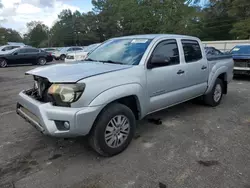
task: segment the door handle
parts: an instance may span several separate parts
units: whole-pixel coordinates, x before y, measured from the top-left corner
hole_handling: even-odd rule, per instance
[[[206,68],[208,67],[203,65],[201,69],[203,70],[208,69]]]
[[[185,72],[186,71],[180,70],[176,73],[178,74],[181,75],[179,74],[184,74]]]

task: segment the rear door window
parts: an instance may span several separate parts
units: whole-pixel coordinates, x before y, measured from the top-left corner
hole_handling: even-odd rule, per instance
[[[200,46],[198,42],[199,41],[191,40],[181,40],[183,48],[184,54],[185,59],[186,63],[190,63],[198,61],[201,59],[202,59],[202,54]]]
[[[28,48],[27,50],[26,48],[26,53],[38,53],[40,51],[38,49],[32,48]]]

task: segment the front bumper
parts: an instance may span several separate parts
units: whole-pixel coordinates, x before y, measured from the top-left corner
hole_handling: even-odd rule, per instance
[[[73,59],[67,59],[66,57],[65,62],[75,62],[77,60]]]
[[[88,107],[79,108],[61,107],[56,107],[49,103],[42,103],[34,99],[27,95],[23,91],[19,93],[19,96],[16,110],[18,115],[22,117],[35,127],[39,131],[43,133],[43,134],[58,137],[74,137],[87,135],[91,129],[94,122],[96,118],[104,106]],[[70,126],[69,130],[59,130],[56,124],[56,121],[69,122]]]
[[[234,67],[234,74],[235,74],[250,75],[250,67]]]

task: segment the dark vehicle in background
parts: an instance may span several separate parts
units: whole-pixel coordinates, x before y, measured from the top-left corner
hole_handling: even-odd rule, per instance
[[[206,56],[207,55],[223,55],[223,53],[219,50],[213,47],[205,47]]]
[[[234,74],[237,74],[250,75],[250,44],[248,45],[238,45],[234,47],[231,51],[232,56],[234,61]]]
[[[51,53],[46,52],[42,50],[36,48],[26,47],[22,47],[24,48],[20,48],[12,50],[11,49],[8,53],[2,54],[0,54],[0,67],[5,67],[11,64],[33,64],[44,65],[48,62],[54,61],[52,56]]]

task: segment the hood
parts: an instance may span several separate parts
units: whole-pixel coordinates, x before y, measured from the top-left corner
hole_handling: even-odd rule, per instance
[[[235,60],[240,59],[250,59],[250,53],[249,55],[247,54],[232,54],[233,59],[237,59]]]
[[[86,62],[80,61],[82,62],[77,62],[69,64],[60,64],[52,65],[44,67],[37,68],[26,72],[27,73],[25,74],[38,76],[46,78],[51,82],[54,83],[74,83],[82,79],[106,73],[125,69],[132,67],[132,65],[126,65],[110,64],[106,63],[94,62],[84,61]]]

